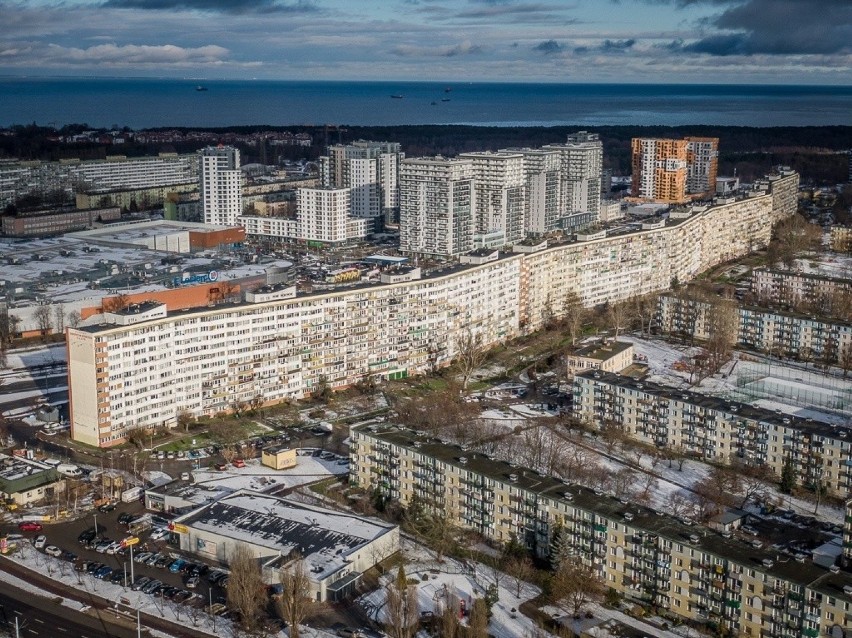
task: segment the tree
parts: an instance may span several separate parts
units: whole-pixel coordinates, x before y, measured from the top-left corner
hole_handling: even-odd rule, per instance
[[[456,595],[449,591],[446,591],[442,609],[440,613],[440,634],[441,638],[458,638],[460,631],[460,625],[459,621],[460,609],[459,601]]]
[[[130,306],[131,302],[128,295],[121,293],[114,297],[104,299],[102,302],[102,312],[120,312]]]
[[[266,599],[265,586],[258,561],[247,545],[238,543],[234,545],[230,556],[229,565],[231,571],[227,591],[227,602],[229,607],[238,613],[240,626],[247,632],[255,630],[258,625]]]
[[[250,409],[253,414],[260,413],[262,414],[262,409],[265,402],[264,394],[259,393],[254,395],[250,401]]]
[[[797,479],[795,467],[791,458],[787,456],[782,467],[779,488],[782,493],[789,494],[793,494],[796,487]]]
[[[311,596],[310,581],[304,561],[301,556],[297,556],[289,568],[282,568],[279,573],[279,578],[282,588],[281,598],[276,603],[278,613],[288,624],[290,638],[299,638],[300,626],[314,611],[317,604]]]
[[[237,418],[241,417],[243,413],[247,410],[248,404],[244,401],[235,398],[230,404],[229,407],[233,415]]]
[[[387,586],[386,621],[385,630],[391,638],[413,638],[419,619],[419,612],[416,586],[408,583],[404,567],[400,565],[396,578]]]
[[[563,307],[562,311],[563,319],[566,329],[571,340],[571,346],[575,345],[577,339],[582,332],[582,328],[587,316],[587,312],[583,305],[581,297],[575,291],[571,290],[566,295],[563,301]]]
[[[177,413],[176,418],[176,422],[179,427],[183,428],[184,432],[188,432],[191,426],[195,421],[194,417],[190,411],[185,409],[180,409]]]
[[[482,598],[476,598],[473,603],[469,618],[469,623],[468,627],[467,638],[488,638],[488,619],[489,613],[486,601]]]
[[[603,584],[597,572],[591,566],[585,565],[578,556],[562,561],[551,578],[550,589],[551,600],[556,604],[567,604],[571,610],[574,616],[579,616],[584,606],[604,594]]]
[[[33,317],[39,330],[40,335],[46,340],[52,329],[52,319],[50,306],[46,304],[41,304],[34,310]]]
[[[658,296],[650,293],[645,295],[636,295],[629,300],[633,314],[638,318],[640,326],[640,333],[650,335],[654,316],[657,308]]]
[[[74,310],[68,313],[67,320],[68,326],[72,328],[77,328],[82,320],[80,312],[76,310]]]
[[[509,559],[506,565],[506,572],[512,578],[515,589],[515,593],[516,597],[520,598],[523,585],[527,582],[532,579],[535,574],[535,568],[531,560],[528,556],[517,556]]]
[[[482,340],[482,336],[478,334],[474,335],[468,328],[457,336],[455,342],[456,349],[463,380],[462,385],[462,390],[466,392],[471,375],[480,367],[487,357],[487,351],[484,346]]]
[[[65,308],[64,304],[60,303],[54,306],[54,322],[55,328],[57,333],[64,333],[65,327]]]
[[[838,358],[838,366],[842,369],[844,378],[846,378],[850,370],[852,370],[852,343],[846,343],[841,349]]]
[[[316,401],[321,402],[326,402],[330,397],[332,391],[328,379],[325,375],[320,375],[311,393],[311,398]]]
[[[617,339],[621,330],[627,328],[628,309],[627,306],[624,302],[608,303],[607,310],[607,321],[610,329],[614,331],[614,337]]]

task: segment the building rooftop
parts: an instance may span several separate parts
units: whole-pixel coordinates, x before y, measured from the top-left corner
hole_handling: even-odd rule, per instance
[[[36,487],[56,482],[60,478],[56,470],[49,465],[28,459],[0,454],[0,492],[11,494],[29,490]]]
[[[267,454],[271,454],[276,455],[282,452],[289,451],[293,449],[291,446],[284,444],[278,444],[263,448],[263,452]]]
[[[393,530],[394,526],[382,524],[354,516],[287,500],[283,498],[247,491],[241,491],[225,497],[177,520],[188,527],[213,533],[266,548],[269,557],[278,556],[286,557],[299,553],[310,567],[312,578],[320,580],[334,573],[349,562],[349,557],[355,550]]]
[[[613,341],[604,344],[597,342],[578,348],[568,356],[576,356],[599,360],[603,361],[612,357],[633,347],[631,342]]]

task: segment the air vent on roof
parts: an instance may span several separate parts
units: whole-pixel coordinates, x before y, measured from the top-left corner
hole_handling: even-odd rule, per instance
[[[565,492],[563,495],[565,499],[569,501],[573,501],[574,496],[573,494],[569,492]]]
[[[852,585],[845,585],[843,588],[843,592],[848,595],[852,595]]]
[[[763,567],[768,568],[766,569],[771,568],[774,566],[774,562],[770,559],[767,558],[762,560],[762,563]]]
[[[630,512],[626,512],[623,517],[625,521],[629,522],[633,520],[634,519],[634,515]]]
[[[460,457],[459,459],[459,463],[463,465],[466,465],[468,461],[469,460],[465,457]]]
[[[695,544],[699,542],[699,536],[695,534],[693,534],[689,536],[689,542],[693,544]]]
[[[517,482],[518,480],[518,475],[514,473],[513,473],[509,475],[509,480],[512,482]]]
[[[831,565],[829,568],[830,572],[835,574],[840,572],[840,567],[837,565]]]

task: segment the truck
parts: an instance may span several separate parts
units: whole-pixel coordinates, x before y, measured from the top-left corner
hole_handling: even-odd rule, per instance
[[[123,491],[121,494],[121,501],[127,503],[137,501],[141,498],[144,493],[144,489],[141,487],[134,487]]]
[[[59,473],[71,478],[81,477],[83,474],[82,470],[76,465],[62,463],[58,465],[57,464],[56,469]]]

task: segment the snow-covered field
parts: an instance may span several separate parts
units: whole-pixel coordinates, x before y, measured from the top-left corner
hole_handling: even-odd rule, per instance
[[[838,376],[827,376],[799,364],[793,365],[752,354],[735,352],[731,361],[724,365],[719,373],[704,380],[697,386],[690,386],[689,372],[676,369],[676,363],[697,352],[697,348],[671,344],[660,340],[625,335],[618,338],[633,343],[636,354],[646,357],[649,370],[648,380],[677,388],[687,388],[706,394],[749,403],[793,415],[839,425],[848,423],[848,415],[844,416],[843,411],[852,409],[848,404],[852,396],[852,378],[844,379]]]

